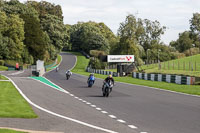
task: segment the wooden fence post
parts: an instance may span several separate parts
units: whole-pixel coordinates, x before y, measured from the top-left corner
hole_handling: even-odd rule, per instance
[[[189,63],[189,72],[191,68],[190,60]]]
[[[169,60],[168,62],[168,71],[169,69]]]
[[[178,62],[178,71],[179,69],[179,60]]]
[[[165,61],[164,63],[164,71],[165,69]]]

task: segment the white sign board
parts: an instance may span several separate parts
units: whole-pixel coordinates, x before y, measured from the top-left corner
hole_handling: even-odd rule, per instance
[[[38,71],[44,68],[44,62],[45,61],[37,60],[36,65],[37,71]]]
[[[134,62],[134,55],[107,55],[107,62]]]
[[[38,73],[39,71],[39,76],[41,76],[45,73],[44,62],[45,61],[37,60],[36,65],[36,69]]]

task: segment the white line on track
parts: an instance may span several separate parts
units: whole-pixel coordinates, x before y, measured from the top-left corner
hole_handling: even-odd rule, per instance
[[[13,81],[9,78],[8,78],[13,84],[18,91],[26,100],[26,101],[35,107],[43,111],[55,116],[68,120],[72,121],[85,126],[99,130],[104,131],[110,133],[119,133],[108,129],[103,128],[93,125],[77,120],[72,118],[61,115],[48,110],[39,106],[34,103],[29,99],[28,100],[28,96],[27,98],[25,94],[23,94],[23,93],[14,82],[15,81]]]
[[[97,105],[92,105],[90,106],[95,108],[96,106]]]
[[[110,115],[108,116],[114,119],[117,118],[117,117],[113,115]]]
[[[126,123],[126,121],[120,119],[116,120],[121,123]]]
[[[103,111],[101,111],[102,113],[107,114],[109,112]]]
[[[96,108],[96,110],[103,110],[100,108]]]
[[[129,127],[133,129],[137,129],[137,127],[133,125],[128,125]]]
[[[86,102],[87,105],[90,105],[92,103]]]
[[[23,73],[24,73],[24,69],[23,71],[18,71],[7,75],[17,75]]]

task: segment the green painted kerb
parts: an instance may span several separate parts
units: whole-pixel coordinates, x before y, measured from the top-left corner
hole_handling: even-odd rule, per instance
[[[63,89],[54,84],[46,79],[47,78],[41,77],[29,77],[34,79],[37,80],[38,80],[42,82],[51,86],[59,90],[63,91]]]

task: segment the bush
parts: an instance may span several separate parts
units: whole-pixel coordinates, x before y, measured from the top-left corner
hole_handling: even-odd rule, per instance
[[[89,66],[90,66],[94,69],[105,69],[105,68],[107,64],[106,62],[102,62],[97,58],[93,58],[95,59],[90,59]]]
[[[185,51],[184,50],[184,54],[187,56],[191,56],[194,55],[199,54],[199,48],[191,48]]]
[[[186,57],[185,56],[185,54],[183,53],[179,53],[178,51],[176,52],[172,52],[173,55],[174,53],[174,58],[171,59],[178,59]]]
[[[4,66],[4,62],[5,64],[4,60],[0,60],[0,66]]]

